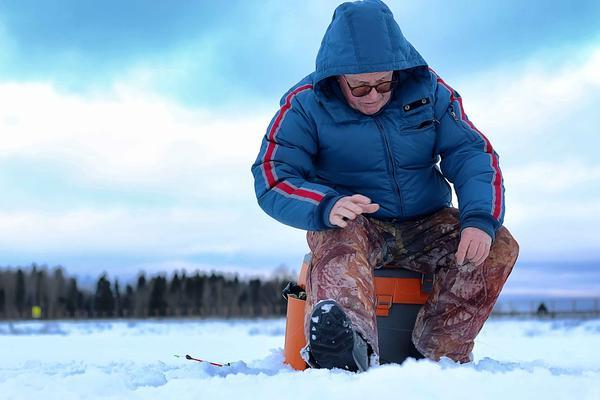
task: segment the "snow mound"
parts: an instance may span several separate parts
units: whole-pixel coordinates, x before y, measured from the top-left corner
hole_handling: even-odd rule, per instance
[[[282,350],[285,320],[237,321],[182,321],[62,322],[53,323],[53,329],[62,334],[48,334],[49,328],[29,323],[0,324],[0,399],[73,399],[86,398],[141,399],[171,398],[182,399],[234,398],[249,399],[376,399],[380,398],[435,399],[483,398],[488,399],[600,399],[600,320],[573,321],[490,320],[476,341],[473,363],[461,365],[445,358],[439,362],[409,359],[401,365],[382,365],[360,374],[339,370],[318,370],[294,371],[283,363]],[[185,353],[211,361],[232,363],[224,367],[184,360]]]

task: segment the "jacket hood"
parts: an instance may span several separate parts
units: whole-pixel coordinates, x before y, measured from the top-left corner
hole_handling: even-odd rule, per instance
[[[344,3],[336,8],[331,22],[323,38],[316,60],[316,68],[313,79],[317,85],[327,78],[338,75],[409,69],[416,67],[427,67],[426,62],[421,56],[404,37],[390,10],[381,0],[365,0]]]

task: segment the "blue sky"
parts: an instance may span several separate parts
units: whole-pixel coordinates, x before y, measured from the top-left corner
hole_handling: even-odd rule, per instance
[[[264,131],[284,91],[312,70],[321,38],[338,1],[313,0],[297,3],[276,1],[182,2],[153,1],[3,1],[0,5],[0,206],[0,265],[39,263],[64,264],[69,271],[95,276],[103,270],[130,277],[139,270],[214,269],[259,273],[271,271],[282,263],[296,269],[306,249],[304,232],[271,221],[256,205],[249,168],[254,159]],[[597,109],[600,89],[600,3],[594,1],[510,1],[484,2],[388,1],[405,35],[439,74],[463,95],[468,115],[490,139],[500,155],[507,191],[506,225],[521,243],[521,265],[551,262],[600,263],[597,227],[600,221],[600,172]]]
[[[14,79],[25,80],[50,80],[65,89],[77,91],[101,89],[137,69],[151,69],[154,73],[152,85],[163,93],[187,104],[214,105],[216,95],[218,102],[237,102],[240,95],[270,99],[277,96],[310,70],[323,33],[338,2],[309,0],[299,7],[280,1],[241,1],[215,2],[181,1],[174,7],[170,1],[63,1],[4,1],[0,7],[0,21],[3,27],[4,58],[0,71]],[[465,74],[502,63],[515,64],[525,55],[552,53],[554,49],[598,41],[597,21],[600,16],[600,7],[596,1],[554,1],[454,2],[451,7],[441,1],[390,2],[389,3],[406,35],[431,64],[448,73]],[[220,89],[224,85],[229,89],[226,94]]]

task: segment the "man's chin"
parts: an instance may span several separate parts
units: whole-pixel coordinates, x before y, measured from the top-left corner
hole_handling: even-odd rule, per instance
[[[368,115],[372,115],[378,112],[381,108],[380,106],[375,106],[377,107],[362,107],[360,111],[364,114]]]

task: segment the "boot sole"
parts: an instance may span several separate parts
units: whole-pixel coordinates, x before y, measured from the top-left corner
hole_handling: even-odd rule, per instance
[[[353,352],[357,333],[355,333],[347,316],[335,301],[331,300],[323,300],[315,305],[314,311],[311,315],[309,345],[311,354],[318,367],[327,369],[338,368],[356,372],[365,370],[355,361]]]

